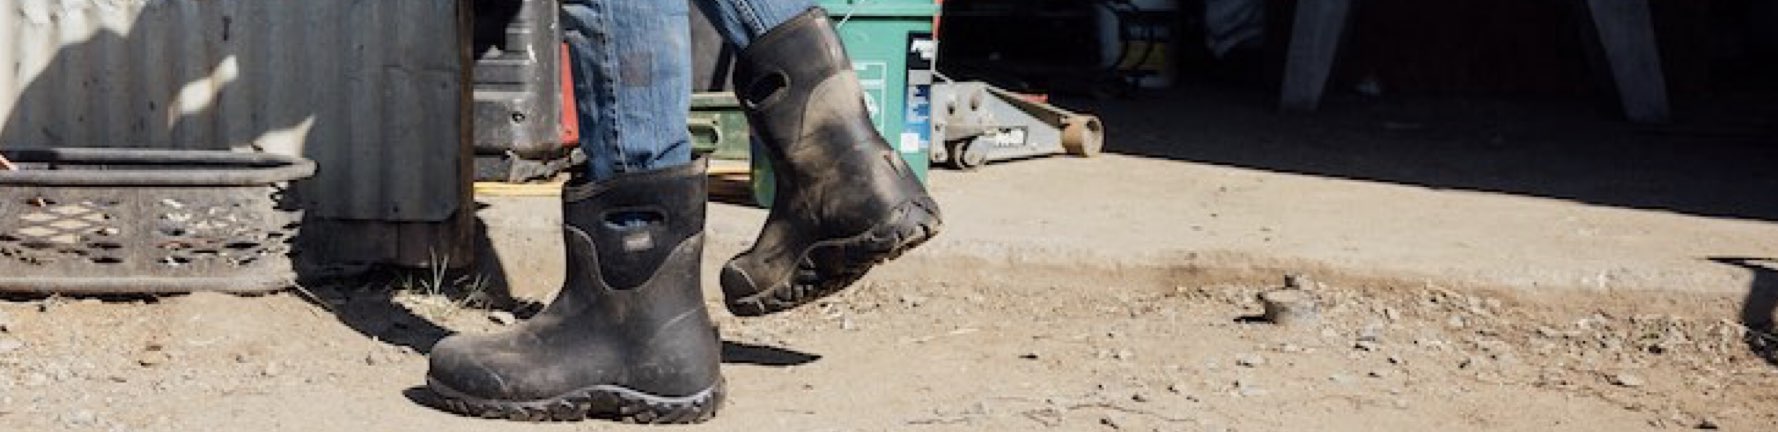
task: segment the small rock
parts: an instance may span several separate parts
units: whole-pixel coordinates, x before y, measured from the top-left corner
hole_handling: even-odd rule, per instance
[[[1564,335],[1560,332],[1552,328],[1545,326],[1540,326],[1535,330],[1539,336],[1552,339],[1562,338]]]
[[[1240,396],[1247,397],[1253,397],[1262,396],[1266,394],[1265,390],[1261,389],[1257,385],[1246,379],[1238,379],[1235,384],[1235,389]]]
[[[909,294],[904,294],[900,296],[899,301],[903,304],[911,308],[917,308],[927,301],[925,297]]]
[[[1360,328],[1357,335],[1357,340],[1364,341],[1376,342],[1381,340],[1383,330],[1383,326],[1380,324],[1373,323]]]
[[[1135,402],[1147,402],[1151,400],[1146,394],[1140,392],[1136,392],[1131,395],[1131,400]]]
[[[1349,375],[1340,373],[1336,373],[1329,377],[1329,381],[1339,384],[1348,384],[1353,382],[1354,378]]]
[[[1488,356],[1497,363],[1509,365],[1515,365],[1519,363],[1519,359],[1512,353],[1498,353]]]
[[[1473,340],[1469,342],[1477,346],[1476,347],[1481,348],[1481,352],[1508,352],[1508,350],[1513,350],[1513,345],[1500,340]]]
[[[1400,312],[1396,309],[1392,307],[1384,307],[1383,312],[1385,318],[1392,322],[1400,320]]]
[[[841,324],[840,326],[842,330],[850,331],[858,329],[854,321],[851,317],[845,317],[841,319]]]
[[[365,356],[363,360],[366,365],[372,366],[376,366],[383,363],[384,359],[382,357],[381,353],[373,351]]]
[[[1368,352],[1374,352],[1379,350],[1380,348],[1376,342],[1364,340],[1359,340],[1354,345],[1355,349]]]
[[[1284,280],[1284,287],[1288,289],[1307,290],[1316,289],[1317,285],[1308,275],[1300,274],[1286,274]]]
[[[12,329],[12,322],[10,316],[3,311],[0,311],[0,332],[10,332]]]
[[[32,372],[24,375],[21,382],[27,387],[41,387],[50,384],[50,377],[44,373],[36,372]]]
[[[4,354],[21,349],[26,345],[23,342],[16,339],[0,337],[0,354]]]
[[[1280,352],[1289,353],[1300,353],[1304,352],[1304,348],[1294,344],[1288,343],[1280,345],[1279,350]]]
[[[1024,354],[1020,354],[1017,358],[1028,360],[1036,360],[1040,358],[1037,353],[1026,353]]]
[[[1706,415],[1705,417],[1701,418],[1696,426],[1697,429],[1704,430],[1716,430],[1720,429],[1720,423],[1715,419]]]
[[[59,383],[68,381],[76,378],[75,372],[65,367],[51,369],[50,373],[52,380]]]
[[[1120,360],[1129,360],[1134,358],[1134,354],[1131,350],[1127,349],[1120,349],[1113,352],[1111,356],[1115,359]]]
[[[1265,321],[1275,324],[1288,326],[1313,324],[1320,319],[1316,296],[1305,290],[1287,288],[1265,292],[1259,295],[1259,300],[1263,303],[1264,311],[1263,317]]]
[[[1236,355],[1235,363],[1239,366],[1248,367],[1257,367],[1266,364],[1266,359],[1258,354],[1248,353],[1247,354]]]
[[[275,377],[281,374],[283,369],[282,364],[279,362],[274,361],[266,364],[260,373],[266,377]]]
[[[81,427],[92,426],[98,422],[97,415],[91,411],[82,409],[64,414],[60,419],[63,424],[70,427]]]
[[[1390,371],[1383,369],[1375,369],[1367,373],[1367,376],[1374,378],[1384,378],[1390,376]]]
[[[1639,376],[1628,373],[1619,373],[1610,377],[1610,382],[1615,385],[1632,388],[1640,387],[1646,384],[1645,380]]]
[[[1172,383],[1167,386],[1167,391],[1177,394],[1183,394],[1187,389],[1186,385],[1182,383]]]
[[[1400,357],[1396,355],[1389,355],[1386,360],[1391,364],[1400,365],[1405,363],[1405,360]]]
[[[510,326],[518,321],[512,312],[497,310],[489,313],[487,318],[491,321],[502,326]]]
[[[1115,430],[1116,429],[1121,429],[1120,425],[1110,417],[1100,417],[1100,424]]]
[[[1457,366],[1460,369],[1467,369],[1473,366],[1477,363],[1475,359],[1470,357],[1467,357],[1461,360],[1460,360]]]
[[[141,366],[146,367],[154,367],[166,363],[171,360],[171,356],[167,352],[160,350],[158,346],[151,346],[149,349],[139,352],[134,360]]]
[[[1446,325],[1451,328],[1456,329],[1460,329],[1464,327],[1466,323],[1464,319],[1460,316],[1453,315],[1446,321]]]

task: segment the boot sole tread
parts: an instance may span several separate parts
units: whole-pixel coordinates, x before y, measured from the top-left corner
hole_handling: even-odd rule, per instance
[[[839,292],[850,286],[876,266],[899,257],[935,237],[943,227],[935,204],[929,197],[921,197],[899,206],[891,218],[856,236],[817,243],[800,257],[798,267],[787,282],[745,297],[726,301],[725,306],[735,315],[745,317],[767,315],[792,309]],[[816,269],[809,256],[818,253],[833,253],[839,255],[843,264],[834,269]]]
[[[676,397],[658,396],[616,385],[598,385],[570,392],[553,398],[531,401],[508,401],[478,398],[460,393],[428,377],[428,388],[441,399],[437,404],[445,410],[472,417],[531,422],[557,422],[599,419],[613,420],[633,424],[688,424],[704,422],[714,417],[724,398],[725,384],[720,380],[709,388],[690,396]]]

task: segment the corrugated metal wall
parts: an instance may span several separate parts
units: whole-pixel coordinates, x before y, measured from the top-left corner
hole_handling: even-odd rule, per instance
[[[323,172],[310,186],[323,193],[306,194],[309,209],[324,217],[408,221],[440,221],[457,208],[455,186],[462,71],[456,2],[433,0],[0,0],[0,77],[0,144],[9,147],[60,146],[115,146],[185,148],[253,148],[304,155],[320,162]]]
[[[0,147],[85,146],[255,149],[306,156],[319,163],[319,175],[302,185],[299,194],[311,216],[341,221],[439,223],[454,219],[468,196],[464,177],[467,143],[467,0],[0,0],[0,141]]]

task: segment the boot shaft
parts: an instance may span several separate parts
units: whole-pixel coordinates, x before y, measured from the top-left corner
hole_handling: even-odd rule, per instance
[[[603,182],[591,182],[582,177],[571,180],[563,189],[563,217],[566,243],[587,243],[590,257],[575,257],[571,247],[569,262],[597,263],[598,283],[612,290],[629,290],[641,286],[664,270],[662,264],[684,244],[696,240],[695,248],[701,249],[701,237],[706,217],[707,183],[704,173],[706,162],[701,159],[683,166],[621,175]]]
[[[738,57],[734,77],[737,95],[749,112],[751,125],[772,155],[791,163],[842,159],[847,154],[871,148],[880,138],[871,124],[859,82],[832,23],[821,9],[816,8],[780,25],[753,42]]]

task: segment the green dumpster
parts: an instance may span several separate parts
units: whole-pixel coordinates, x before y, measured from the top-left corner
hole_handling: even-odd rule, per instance
[[[707,93],[694,93],[691,99],[691,108],[688,120],[688,125],[694,152],[707,155],[712,159],[735,160],[745,160],[749,158],[751,134],[741,106],[735,96],[728,92],[711,92]]]
[[[876,128],[899,153],[924,183],[927,175],[931,142],[930,102],[928,98],[932,79],[932,56],[937,51],[932,39],[933,19],[940,7],[931,0],[819,0],[818,4],[826,10],[835,24],[859,78],[866,104]],[[752,159],[752,183],[755,200],[762,206],[769,207],[773,196],[774,178],[768,162],[761,156]],[[755,142],[754,155],[764,154]]]

